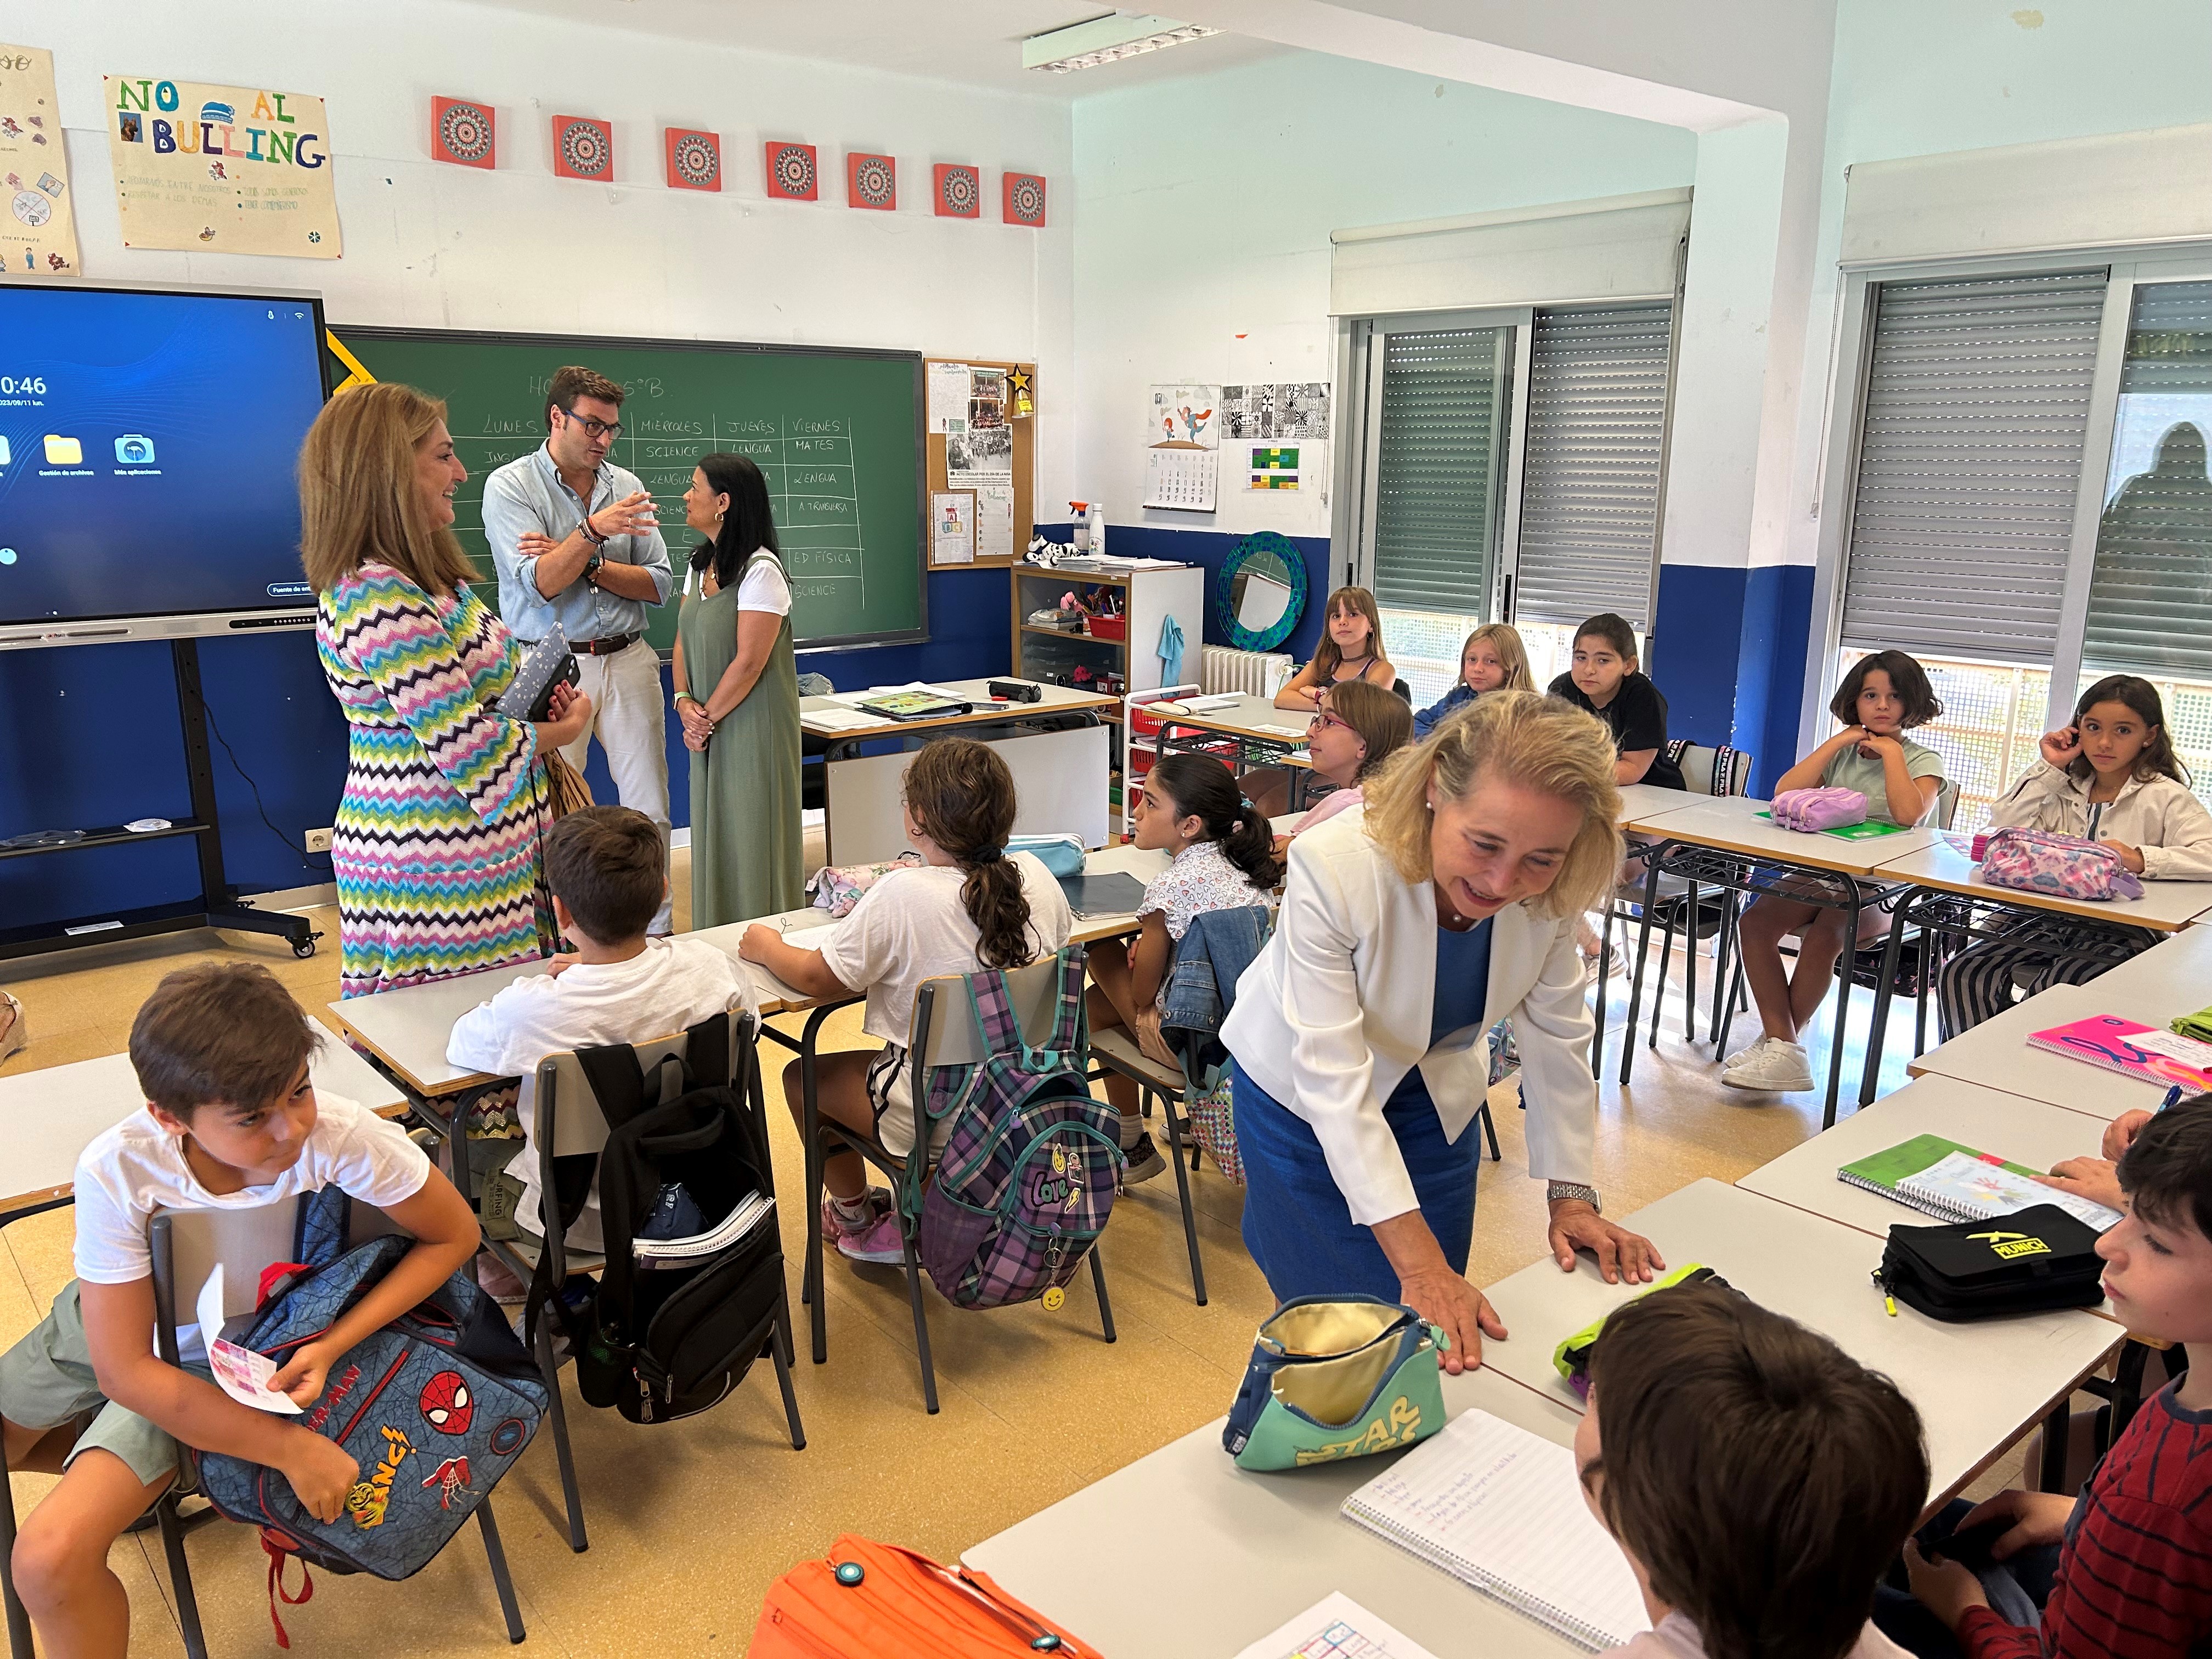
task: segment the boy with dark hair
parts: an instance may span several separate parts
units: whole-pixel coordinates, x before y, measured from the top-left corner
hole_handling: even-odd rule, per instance
[[[2212,1373],[2197,1364],[2144,1403],[2077,1497],[2010,1490],[1972,1509],[1956,1522],[1962,1528],[2002,1517],[2014,1523],[1990,1547],[1996,1562],[2016,1564],[2030,1593],[2050,1553],[2057,1555],[2038,1629],[2008,1623],[1992,1608],[1974,1571],[1907,1546],[1905,1557],[1914,1596],[1974,1659],[2175,1659],[2212,1651]],[[2197,1348],[2212,1341],[2212,1095],[2198,1095],[2151,1119],[2118,1160],[2118,1178],[2128,1201],[2124,1218],[2098,1239],[2106,1291],[2130,1333]],[[1943,1651],[1939,1642],[1911,1641],[1914,1652]]]
[[[727,1009],[758,1012],[757,994],[749,973],[725,952],[698,939],[647,935],[647,928],[667,899],[666,865],[659,830],[646,816],[625,807],[599,805],[567,814],[545,837],[545,860],[557,924],[578,951],[553,958],[550,973],[519,980],[457,1020],[449,1041],[448,1060],[474,1071],[524,1079],[518,1111],[526,1144],[495,1182],[514,1182],[514,1222],[535,1237],[543,1237],[538,1163],[533,1136],[535,1067],[547,1054],[642,1041],[678,1032]],[[597,1251],[603,1243],[596,1185],[577,1223],[565,1235],[570,1248]]]
[[[124,1586],[106,1565],[109,1547],[172,1483],[179,1443],[263,1464],[281,1473],[311,1512],[333,1521],[361,1474],[351,1456],[298,1421],[241,1406],[204,1378],[164,1363],[155,1352],[149,1225],[157,1209],[254,1209],[332,1184],[387,1212],[417,1243],[320,1340],[301,1346],[271,1382],[304,1407],[320,1397],[327,1372],[358,1341],[424,1299],[471,1256],[477,1227],[470,1208],[400,1128],[349,1101],[316,1098],[307,1063],[319,1039],[283,986],[258,965],[205,964],[167,975],[137,1012],[129,1048],[148,1106],[88,1145],[76,1167],[76,1275],[40,1326],[0,1358],[0,1425],[9,1468],[62,1474],[62,1481],[22,1522],[13,1555],[14,1583],[51,1652],[122,1656],[129,1643],[129,1606]],[[179,1328],[179,1360],[204,1365],[205,1339],[196,1325]]]
[[[1826,1339],[1723,1287],[1697,1284],[1660,1290],[1624,1305],[1609,1317],[1592,1356],[1590,1401],[1573,1442],[1587,1503],[1629,1558],[1655,1628],[1613,1651],[1641,1659],[1901,1659],[1901,1651],[1869,1624],[1876,1584],[1923,1504],[1929,1475],[1917,1411],[1888,1378],[1865,1370]]]

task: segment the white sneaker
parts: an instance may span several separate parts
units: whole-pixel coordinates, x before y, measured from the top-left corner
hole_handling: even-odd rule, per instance
[[[1811,1090],[1814,1085],[1807,1052],[1802,1045],[1764,1036],[1757,1042],[1740,1053],[1723,1073],[1721,1080],[1725,1085],[1747,1090],[1782,1092]]]

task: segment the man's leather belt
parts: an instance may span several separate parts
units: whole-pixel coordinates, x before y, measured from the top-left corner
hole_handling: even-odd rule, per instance
[[[623,651],[642,636],[641,632],[631,632],[603,638],[586,641],[571,641],[570,650],[579,653],[596,655],[613,654]]]

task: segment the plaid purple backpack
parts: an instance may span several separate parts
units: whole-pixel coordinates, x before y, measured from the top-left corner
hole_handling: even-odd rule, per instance
[[[900,1205],[920,1222],[919,1255],[939,1292],[957,1307],[988,1310],[1036,1299],[1069,1282],[1107,1223],[1123,1170],[1117,1112],[1089,1091],[1082,955],[1065,949],[1056,957],[1060,985],[1055,1026],[1047,1048],[1025,1046],[1003,971],[986,970],[967,977],[985,1059],[976,1065],[935,1067],[927,1084],[927,1112],[932,1126],[951,1121],[942,1154],[925,1189],[921,1158],[909,1158]]]

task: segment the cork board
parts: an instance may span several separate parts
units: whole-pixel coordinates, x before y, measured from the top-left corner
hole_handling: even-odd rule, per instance
[[[1011,388],[1005,412],[1006,423],[1012,434],[1012,474],[1014,495],[1013,544],[1011,556],[977,557],[970,563],[938,563],[929,541],[925,539],[925,550],[931,569],[1005,568],[1020,562],[1033,532],[1035,520],[1034,487],[1036,418],[1017,414]],[[946,434],[926,431],[926,465],[931,493],[966,487],[949,476]],[[943,357],[925,360],[925,381],[932,365],[960,362],[974,368],[1028,374],[1035,398],[1036,374],[1035,365],[974,357]]]

